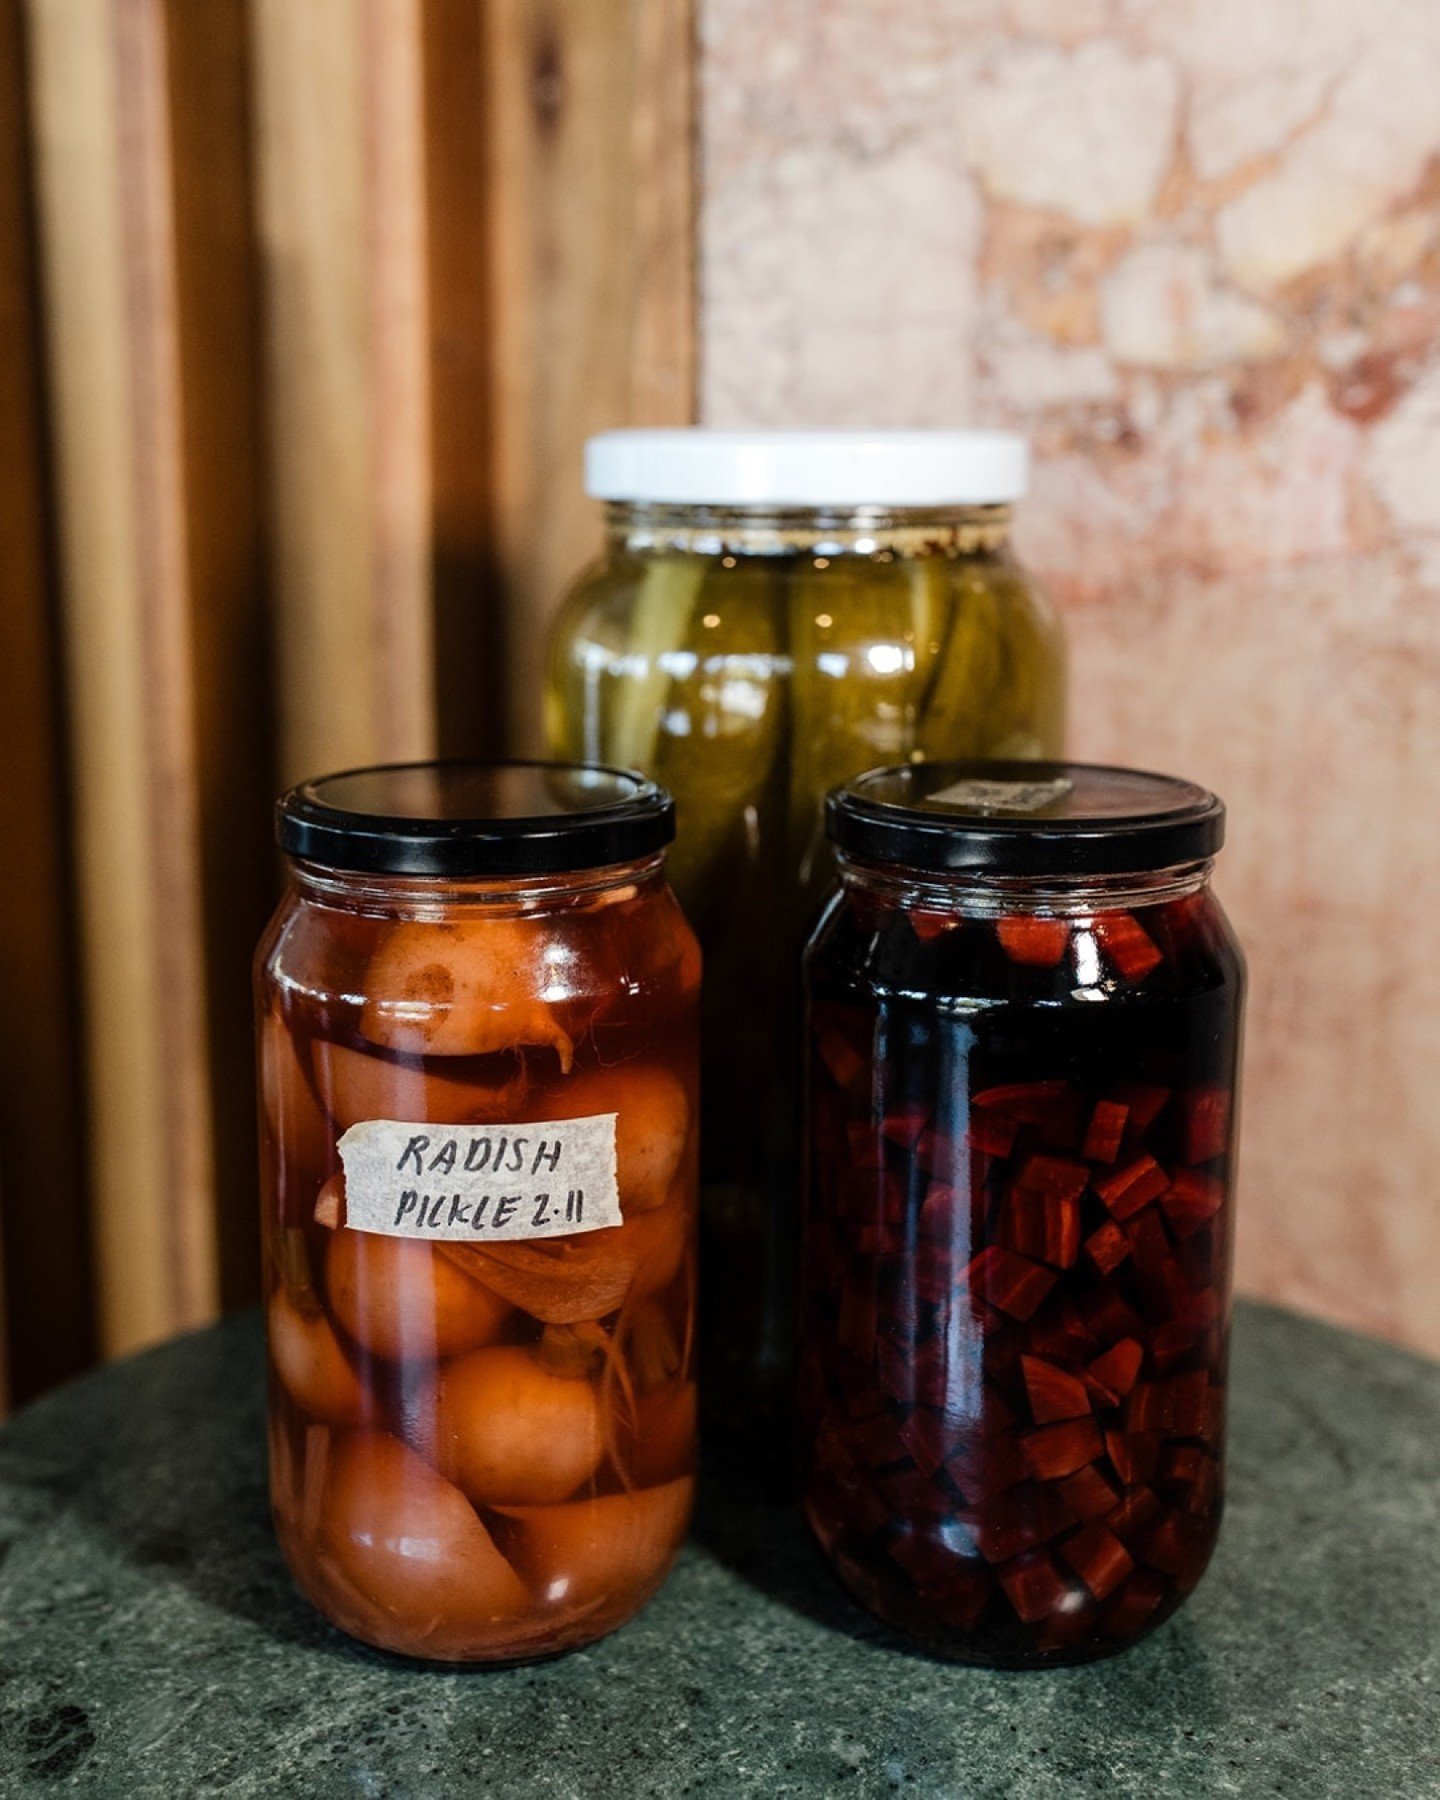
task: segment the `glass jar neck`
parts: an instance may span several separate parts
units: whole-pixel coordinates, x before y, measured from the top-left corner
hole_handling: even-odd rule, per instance
[[[1169,902],[1202,891],[1208,884],[1213,867],[1213,858],[1157,870],[1096,876],[1014,877],[975,871],[942,874],[890,865],[870,865],[840,855],[838,859],[842,884],[847,891],[863,894],[900,908],[978,916],[1024,913],[1061,917],[1086,917],[1097,913],[1140,908]]]
[[[499,879],[466,879],[341,871],[291,859],[287,867],[294,890],[303,900],[334,909],[393,919],[432,918],[459,910],[493,916],[544,915],[660,890],[664,882],[662,854],[643,859],[589,870]]]
[[[883,560],[934,555],[957,556],[1004,550],[1010,540],[1011,508],[1007,505],[932,508],[719,506],[671,505],[611,502],[606,507],[606,527],[611,546],[632,554],[678,552],[708,556],[851,555]]]

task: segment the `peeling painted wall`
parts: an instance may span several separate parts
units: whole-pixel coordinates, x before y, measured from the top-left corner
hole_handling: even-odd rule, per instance
[[[1219,886],[1247,946],[1252,968],[1239,1273],[1244,1288],[1440,1352],[1440,106],[1440,6],[1413,0],[702,0],[702,397],[707,424],[1011,424],[1031,436],[1039,461],[1021,544],[1065,612],[1072,644],[1074,753],[1171,769],[1215,785],[1232,809]]]

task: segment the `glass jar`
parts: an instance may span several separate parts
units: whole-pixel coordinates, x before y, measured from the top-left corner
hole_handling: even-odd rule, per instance
[[[1082,1661],[1122,1648],[1168,1618],[1201,1577],[1216,1539],[1222,1499],[1237,1069],[1244,987],[1243,958],[1208,882],[1224,819],[1216,797],[1170,777],[1080,765],[965,764],[874,772],[832,795],[829,827],[841,854],[841,881],[807,952],[810,1153],[804,1260],[806,1515],[842,1580],[868,1609],[942,1654],[999,1667]]]
[[[920,757],[1057,755],[1063,747],[1063,648],[1055,616],[1010,551],[1011,504],[1025,492],[1026,445],[1005,433],[750,433],[699,431],[609,432],[587,447],[587,491],[608,502],[606,550],[569,595],[553,635],[545,716],[551,753],[641,768],[676,794],[680,818],[670,875],[704,947],[709,976],[703,1008],[702,1315],[725,1326],[701,1337],[707,1422],[750,1443],[789,1424],[792,1408],[796,1201],[799,1178],[799,956],[832,868],[821,817],[826,789],[873,766]]]
[[[654,783],[617,771],[535,764],[406,766],[357,771],[302,785],[280,802],[278,827],[291,885],[257,953],[263,1248],[270,1373],[271,1499],[280,1544],[301,1590],[336,1625],[373,1645],[443,1662],[514,1661],[589,1642],[626,1620],[662,1582],[688,1526],[696,1456],[694,1340],[699,951],[661,868],[674,808]]]

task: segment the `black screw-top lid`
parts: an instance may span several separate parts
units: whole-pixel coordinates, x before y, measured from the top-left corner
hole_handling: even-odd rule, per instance
[[[1182,779],[1143,771],[1081,763],[978,760],[919,764],[874,770],[830,792],[825,811],[829,836],[842,852],[863,861],[894,864],[928,872],[977,872],[1000,876],[1053,876],[1139,873],[1197,861],[1216,854],[1224,838],[1224,805],[1213,793]]]
[[[276,814],[278,843],[286,855],[328,868],[368,873],[463,878],[505,877],[581,871],[641,859],[663,848],[674,836],[674,805],[669,793],[638,773],[596,765],[511,760],[507,762],[437,762],[385,765],[342,772],[300,784],[279,800]]]

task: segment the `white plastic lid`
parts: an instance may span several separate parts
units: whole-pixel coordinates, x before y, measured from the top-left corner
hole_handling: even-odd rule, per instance
[[[998,431],[745,431],[692,428],[609,431],[590,438],[585,448],[586,493],[604,500],[684,505],[859,506],[965,506],[1009,503],[1024,496],[1028,485],[1028,445],[1019,435]]]

